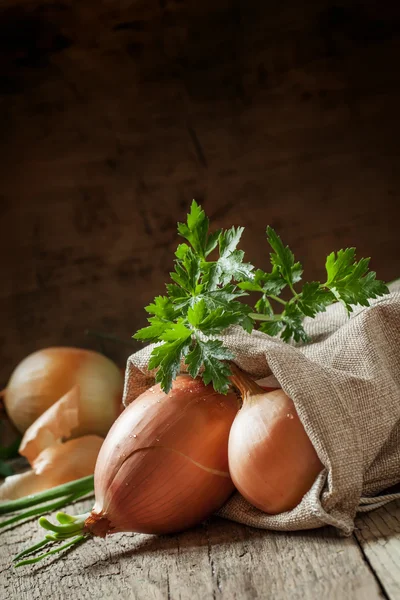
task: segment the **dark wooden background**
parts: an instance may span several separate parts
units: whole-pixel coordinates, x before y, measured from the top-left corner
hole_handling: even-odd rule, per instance
[[[1,380],[5,383],[13,366],[28,353],[46,345],[69,344],[97,347],[97,341],[84,336],[87,327],[128,338],[145,320],[144,305],[157,293],[162,293],[177,242],[175,222],[183,219],[192,197],[202,202],[215,227],[241,224],[247,227],[242,244],[251,260],[266,266],[268,253],[263,233],[268,222],[277,229],[304,263],[307,278],[321,278],[326,253],[353,244],[361,255],[373,256],[372,267],[386,281],[400,276],[399,206],[400,8],[380,1],[332,2],[327,0],[266,2],[250,0],[156,1],[90,0],[51,2],[3,0],[0,12],[0,209],[1,220],[0,355]],[[130,349],[107,343],[106,351],[123,363]]]

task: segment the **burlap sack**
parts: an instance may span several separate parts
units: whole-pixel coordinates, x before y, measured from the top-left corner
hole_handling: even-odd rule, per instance
[[[317,528],[329,524],[338,528],[347,536],[353,531],[356,510],[370,510],[396,498],[400,498],[400,494],[380,495],[383,490],[400,482],[400,285],[395,284],[390,295],[377,300],[368,308],[357,308],[349,319],[343,307],[336,303],[314,319],[305,319],[305,327],[312,340],[309,344],[300,346],[290,345],[257,331],[250,335],[235,326],[219,338],[234,352],[236,364],[256,379],[274,376],[284,390],[293,400],[300,418],[325,468],[301,502],[294,510],[274,516],[268,515],[253,507],[237,493],[228,502],[219,512],[221,516],[255,527],[279,530],[293,530]],[[152,345],[129,357],[126,371],[124,402],[128,404],[154,382],[153,375],[146,370]]]

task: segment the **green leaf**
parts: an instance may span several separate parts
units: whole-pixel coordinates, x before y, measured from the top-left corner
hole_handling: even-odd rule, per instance
[[[248,316],[246,316],[241,320],[240,324],[247,333],[251,334],[251,333],[254,328],[254,322],[252,318]]]
[[[167,291],[169,295],[171,300],[174,304],[177,303],[181,302],[181,301],[190,297],[190,296],[191,295],[178,285],[174,284],[166,284]]]
[[[211,234],[209,234],[207,241],[205,253],[206,258],[215,248],[216,248],[221,231],[222,230],[217,230],[217,231]]]
[[[257,302],[255,305],[255,308],[258,313],[267,315],[271,316],[274,314],[273,311],[272,307],[266,295],[264,294]]]
[[[289,302],[286,306],[284,311],[281,316],[283,327],[281,334],[282,340],[286,342],[292,338],[297,342],[301,341],[305,342],[309,341],[309,339],[302,324],[304,316],[298,306]]]
[[[278,268],[274,267],[272,273],[266,273],[259,269],[255,271],[254,276],[251,272],[251,279],[238,283],[238,287],[242,290],[260,292],[267,295],[273,295],[278,296],[287,284],[280,273]]]
[[[170,323],[165,321],[161,321],[155,317],[148,319],[151,325],[141,329],[137,331],[133,338],[137,340],[141,340],[153,342],[157,342],[160,341],[160,337],[169,326],[170,328]]]
[[[170,320],[175,317],[175,309],[171,301],[168,297],[164,296],[157,296],[152,304],[145,307],[145,309],[148,313],[153,314],[161,319]]]
[[[183,243],[183,244],[178,245],[175,255],[178,259],[183,260],[185,257],[190,248],[189,247],[187,244]]]
[[[192,331],[185,326],[182,322],[175,323],[169,324],[168,328],[164,330],[164,331],[160,336],[161,341],[170,342],[179,341],[179,340],[183,341],[188,338],[192,335]]]
[[[156,382],[161,384],[161,387],[165,393],[169,393],[172,386],[172,382],[179,373],[181,361],[188,351],[190,344],[190,338],[182,340],[181,339],[171,342],[166,342],[161,345],[154,348],[151,354],[149,365],[150,370],[158,368],[156,375]]]
[[[239,242],[244,229],[243,227],[233,227],[228,230],[221,232],[219,238],[219,249],[221,258],[225,258],[232,254],[236,249]]]
[[[243,321],[245,316],[242,311],[238,312],[226,311],[221,307],[210,312],[208,316],[197,325],[197,328],[206,335],[211,335],[221,333],[228,327],[235,324],[239,324]]]
[[[286,286],[287,284],[283,278],[278,268],[274,267],[271,273],[266,273],[258,269],[255,274],[255,282],[261,285],[263,292],[268,295],[279,295]]]
[[[191,292],[191,282],[187,272],[182,266],[180,262],[175,262],[175,272],[170,272],[170,276],[173,281],[184,290],[189,293]]]
[[[267,228],[267,236],[268,242],[274,251],[270,255],[272,264],[278,269],[282,276],[289,285],[292,285],[301,279],[302,271],[302,267],[300,263],[294,261],[294,256],[288,246],[284,246],[280,237],[269,225]]]
[[[206,254],[207,244],[207,238],[209,223],[208,219],[200,206],[193,200],[190,211],[187,217],[187,224],[178,223],[178,233],[190,243],[195,251],[200,257],[204,258]]]
[[[227,256],[221,257],[215,262],[208,264],[205,270],[205,274],[203,281],[206,285],[206,290],[213,291],[220,285],[225,286],[233,280],[240,281],[249,279],[254,268],[250,263],[243,263],[244,252],[240,250],[235,250]]]
[[[185,361],[189,374],[195,379],[198,375],[203,363],[203,356],[202,351],[200,346],[197,342],[194,347],[187,355]]]
[[[224,288],[220,288],[209,292],[203,293],[201,297],[204,299],[208,309],[213,310],[220,307],[227,311],[237,312],[241,312],[245,315],[252,311],[249,306],[238,301],[237,299],[245,294],[238,291],[233,291],[232,286],[225,286]]]
[[[200,274],[200,260],[198,256],[190,249],[188,249],[182,262],[182,264],[187,274],[187,278],[191,293],[194,292],[196,288]]]
[[[222,272],[220,277],[222,285],[226,285],[233,279],[240,282],[240,281],[245,280],[251,277],[254,267],[249,263],[243,263],[244,253],[242,250],[235,250],[226,257],[223,257],[218,261]]]
[[[273,321],[269,322],[263,321],[260,325],[259,329],[264,333],[265,333],[273,337],[274,336],[278,335],[278,333],[282,330],[283,326],[283,325],[282,321]]]
[[[254,292],[263,292],[263,290],[262,286],[258,284],[253,281],[244,281],[239,283],[238,282],[238,287],[243,290],[245,291]]]
[[[190,324],[194,327],[198,327],[198,326],[204,318],[206,313],[206,304],[204,299],[199,299],[201,300],[197,302],[190,307],[187,314],[187,318]]]
[[[197,375],[201,365],[205,366],[202,375],[203,381],[207,386],[211,381],[216,392],[225,394],[229,388],[229,376],[231,372],[228,364],[221,361],[234,359],[234,355],[226,348],[225,348],[220,340],[209,340],[205,342],[197,339],[195,348],[187,355],[185,360],[189,373],[193,376]]]
[[[328,290],[323,288],[318,282],[313,282],[311,283],[305,283],[302,290],[298,304],[298,306],[303,313],[305,315],[312,318],[319,312],[324,312],[327,306],[333,303],[335,300],[333,293]]]
[[[370,306],[369,300],[379,297],[388,293],[389,291],[385,283],[376,279],[376,273],[372,271],[368,272],[369,258],[363,259],[359,261],[355,261],[355,248],[349,248],[345,250],[340,250],[337,254],[332,253],[328,256],[326,261],[327,281],[325,285],[331,292],[336,300],[342,302],[349,313],[352,311],[352,305]]]
[[[336,281],[342,280],[347,276],[351,274],[355,258],[355,248],[346,248],[348,249],[338,251],[337,254],[333,252],[329,254],[326,260],[327,281],[326,284],[329,288]]]

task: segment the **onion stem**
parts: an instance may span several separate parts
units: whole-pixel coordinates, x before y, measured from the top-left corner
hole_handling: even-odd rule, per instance
[[[88,493],[86,489],[84,491],[69,495],[62,498],[62,499],[55,502],[42,505],[16,515],[0,523],[0,529],[12,524],[18,521],[31,517],[36,516],[62,508],[67,505],[75,501]]]
[[[236,365],[234,363],[230,363],[231,372],[230,379],[233,384],[239,391],[242,397],[243,402],[247,402],[250,397],[260,395],[264,395],[265,391],[253,380]]]
[[[89,493],[94,490],[94,476],[92,475],[73,481],[67,483],[39,493],[14,500],[6,502],[0,503],[0,514],[5,514],[18,511],[47,501],[52,500],[72,494],[81,493],[79,492]]]
[[[73,545],[81,542],[89,536],[84,530],[85,526],[85,521],[91,513],[86,513],[75,516],[71,516],[61,512],[55,515],[60,525],[53,524],[46,518],[42,516],[39,520],[39,524],[45,529],[53,533],[47,534],[43,540],[35,544],[24,550],[14,557],[14,561],[34,552],[40,548],[52,542],[58,542],[73,538],[72,540],[61,546],[38,556],[34,558],[21,561],[15,564],[16,567],[36,563],[50,555],[57,553]]]
[[[82,534],[77,536],[67,543],[59,547],[49,551],[36,557],[31,559],[27,559],[19,562],[14,565],[16,567],[37,563],[48,556],[55,554],[73,545],[83,542],[88,537]],[[16,560],[23,555],[26,555],[31,553],[43,546],[51,542],[47,539],[29,548],[16,556],[14,560]]]

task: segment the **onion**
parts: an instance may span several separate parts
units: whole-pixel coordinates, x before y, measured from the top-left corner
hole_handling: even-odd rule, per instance
[[[177,377],[168,396],[157,385],[146,391],[127,407],[111,428],[100,450],[95,469],[95,504],[91,513],[75,516],[57,513],[58,525],[53,525],[43,516],[39,521],[44,528],[54,533],[39,544],[41,546],[51,541],[73,540],[51,552],[56,552],[81,541],[90,534],[101,537],[115,532],[170,533],[186,529],[202,521],[223,505],[234,490],[228,469],[228,445],[229,431],[239,407],[237,396],[232,392],[224,396],[216,393],[211,385],[205,386],[201,380],[182,375]],[[17,566],[41,560],[45,555],[19,562]],[[17,558],[27,555],[37,549],[37,545],[23,551]]]
[[[202,521],[221,506],[233,492],[234,487],[229,476],[227,450],[229,431],[238,408],[238,401],[234,392],[224,396],[216,393],[211,385],[205,386],[201,380],[185,376],[179,376],[174,383],[171,391],[167,396],[158,385],[151,388],[126,408],[111,429],[101,449],[95,469],[95,505],[86,523],[86,529],[95,535],[104,536],[107,532],[130,531],[149,533],[165,533],[178,531],[192,526]]]
[[[310,440],[307,435],[299,418],[292,400],[280,389],[268,393],[234,365],[231,365],[232,373],[231,380],[241,393],[244,404],[235,419],[230,432],[228,450],[230,474],[237,489],[251,504],[269,514],[276,514],[293,509],[299,504],[305,494],[311,487],[323,467]]]
[[[109,428],[121,411],[122,406],[123,374],[113,362],[101,354],[86,350],[71,348],[54,347],[38,351],[25,358],[16,368],[12,374],[7,387],[3,392],[5,408],[11,420],[20,432],[24,433],[40,415],[77,385],[81,397],[79,404],[79,424],[72,433],[76,436],[90,433],[105,436]]]

